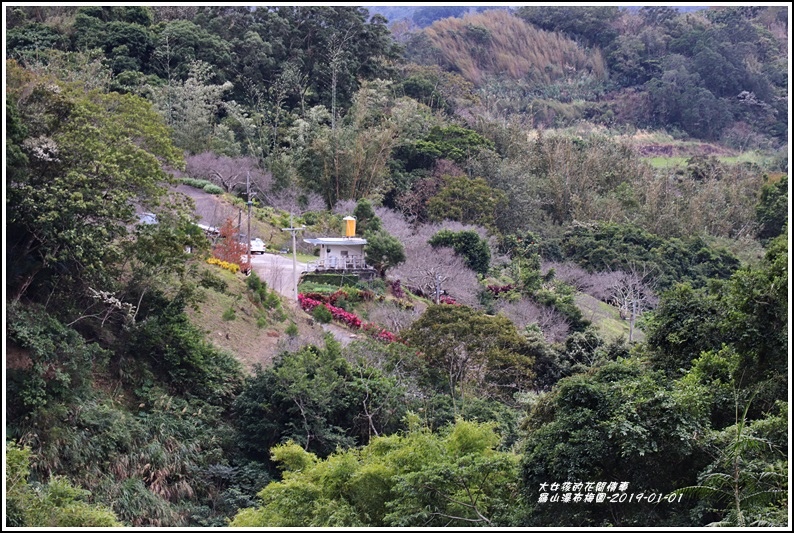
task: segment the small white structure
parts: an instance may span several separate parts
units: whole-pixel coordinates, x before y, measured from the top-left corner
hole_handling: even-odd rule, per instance
[[[343,219],[346,223],[345,237],[328,237],[304,239],[304,242],[320,247],[319,259],[308,264],[309,271],[316,270],[357,270],[368,269],[364,257],[364,247],[367,243],[366,239],[355,237],[356,218],[348,216]]]
[[[320,254],[318,260],[309,265],[310,267],[314,266],[313,270],[361,269],[366,268],[364,257],[364,247],[367,243],[366,239],[352,237],[332,238],[315,238],[305,239],[303,241],[320,247]]]

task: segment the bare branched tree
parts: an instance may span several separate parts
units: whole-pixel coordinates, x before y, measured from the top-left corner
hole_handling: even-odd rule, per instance
[[[348,216],[352,214],[356,207],[357,203],[355,200],[349,199],[337,201],[333,208],[333,213],[338,214],[345,216]]]
[[[408,328],[412,323],[420,317],[421,313],[415,308],[407,308],[392,302],[388,301],[381,304],[375,305],[369,313],[369,319],[397,334],[404,329]]]
[[[577,291],[589,293],[594,284],[594,277],[583,268],[571,262],[562,263],[558,262],[544,261],[541,265],[541,272],[545,277],[552,269],[554,272],[554,278],[574,287]]]
[[[255,190],[268,190],[273,179],[269,173],[263,172],[259,167],[255,158],[251,157],[240,157],[234,158],[209,152],[204,152],[186,157],[186,172],[189,177],[208,180],[222,187],[225,192],[232,192],[236,189],[244,189],[249,175]]]
[[[610,302],[612,298],[611,287],[617,283],[621,274],[619,271],[611,271],[607,272],[600,272],[592,273],[588,281],[589,286],[585,292],[598,299],[604,302]]]
[[[380,218],[384,229],[391,235],[401,241],[404,245],[414,234],[414,230],[412,226],[400,212],[383,207],[374,207],[375,215]]]
[[[480,289],[479,283],[475,272],[466,266],[465,261],[452,250],[448,248],[433,248],[425,241],[404,243],[406,251],[406,261],[392,270],[391,276],[402,280],[405,286],[420,292],[438,303],[442,295],[449,295],[459,303],[473,307],[479,307],[477,295]]]
[[[623,319],[628,318],[630,322],[629,342],[633,341],[633,333],[636,317],[641,315],[643,311],[654,308],[658,303],[658,298],[654,291],[655,281],[653,274],[653,269],[645,265],[641,266],[633,265],[628,269],[623,271],[612,271],[613,282],[610,286],[609,293],[613,304],[617,306]]]
[[[313,192],[302,192],[294,187],[290,187],[274,192],[271,191],[262,193],[264,202],[272,207],[298,215],[311,211],[323,211],[325,208],[325,202],[321,196]]]
[[[518,301],[502,303],[497,306],[497,310],[513,322],[520,331],[526,327],[535,324],[539,327],[546,341],[550,343],[563,342],[569,333],[569,322],[562,314],[550,307],[538,304],[528,299],[522,299]]]

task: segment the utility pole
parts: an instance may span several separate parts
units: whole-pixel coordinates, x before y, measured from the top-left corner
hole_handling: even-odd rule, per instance
[[[636,312],[636,298],[632,298],[632,309],[630,319],[630,325],[629,342],[631,343],[633,340],[633,334]]]
[[[250,170],[247,174],[246,188],[247,192],[248,220],[247,225],[247,262],[249,270],[249,276],[252,271],[251,256],[251,212],[252,204],[250,188]]]
[[[298,231],[302,231],[306,226],[302,226],[298,228],[294,227],[292,216],[292,213],[290,216],[290,228],[282,228],[282,231],[289,231],[292,236],[293,266],[293,285],[294,297],[296,301],[298,299],[297,282],[297,268],[296,245],[296,235]]]

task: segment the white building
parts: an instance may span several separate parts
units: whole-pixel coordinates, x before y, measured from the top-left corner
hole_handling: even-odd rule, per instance
[[[304,239],[304,242],[321,247],[318,260],[309,263],[308,270],[360,270],[369,269],[365,262],[364,255],[364,247],[367,243],[366,239],[355,237],[355,217],[345,217],[346,226],[345,237],[332,237],[310,238]]]
[[[318,260],[313,262],[314,270],[359,269],[367,268],[364,258],[364,247],[367,243],[366,239],[353,237],[331,238],[317,238],[305,239],[303,241],[320,247],[320,252]]]

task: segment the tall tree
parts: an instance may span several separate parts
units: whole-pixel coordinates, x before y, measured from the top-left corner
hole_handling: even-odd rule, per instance
[[[217,115],[224,93],[232,88],[232,83],[214,84],[210,83],[213,69],[210,64],[200,61],[193,61],[190,66],[189,74],[185,81],[180,81],[176,78],[169,79],[167,84],[160,87],[150,86],[148,89],[154,106],[173,130],[174,144],[192,154],[200,153],[211,149],[229,155],[237,155],[241,149],[235,145],[233,137],[229,140],[230,131],[224,126],[218,124]]]
[[[514,393],[531,386],[533,358],[528,345],[518,333],[514,325],[504,316],[492,317],[464,306],[452,305],[437,305],[429,307],[421,317],[403,334],[406,340],[421,351],[426,362],[436,375],[438,380],[454,399],[459,397],[462,402],[465,394],[490,394],[503,399],[511,398]]]
[[[63,86],[52,80],[31,76],[11,61],[8,65],[7,97],[15,102],[20,122],[26,128],[25,139],[17,146],[28,159],[27,165],[10,175],[6,203],[8,222],[9,278],[14,299],[20,299],[31,286],[40,286],[47,279],[52,288],[62,281],[83,290],[90,286],[100,289],[111,284],[117,276],[112,269],[118,263],[128,227],[136,221],[136,208],[153,208],[164,194],[168,176],[162,168],[163,164],[182,165],[181,157],[172,145],[165,125],[147,102],[136,96],[83,91],[79,87]]]

